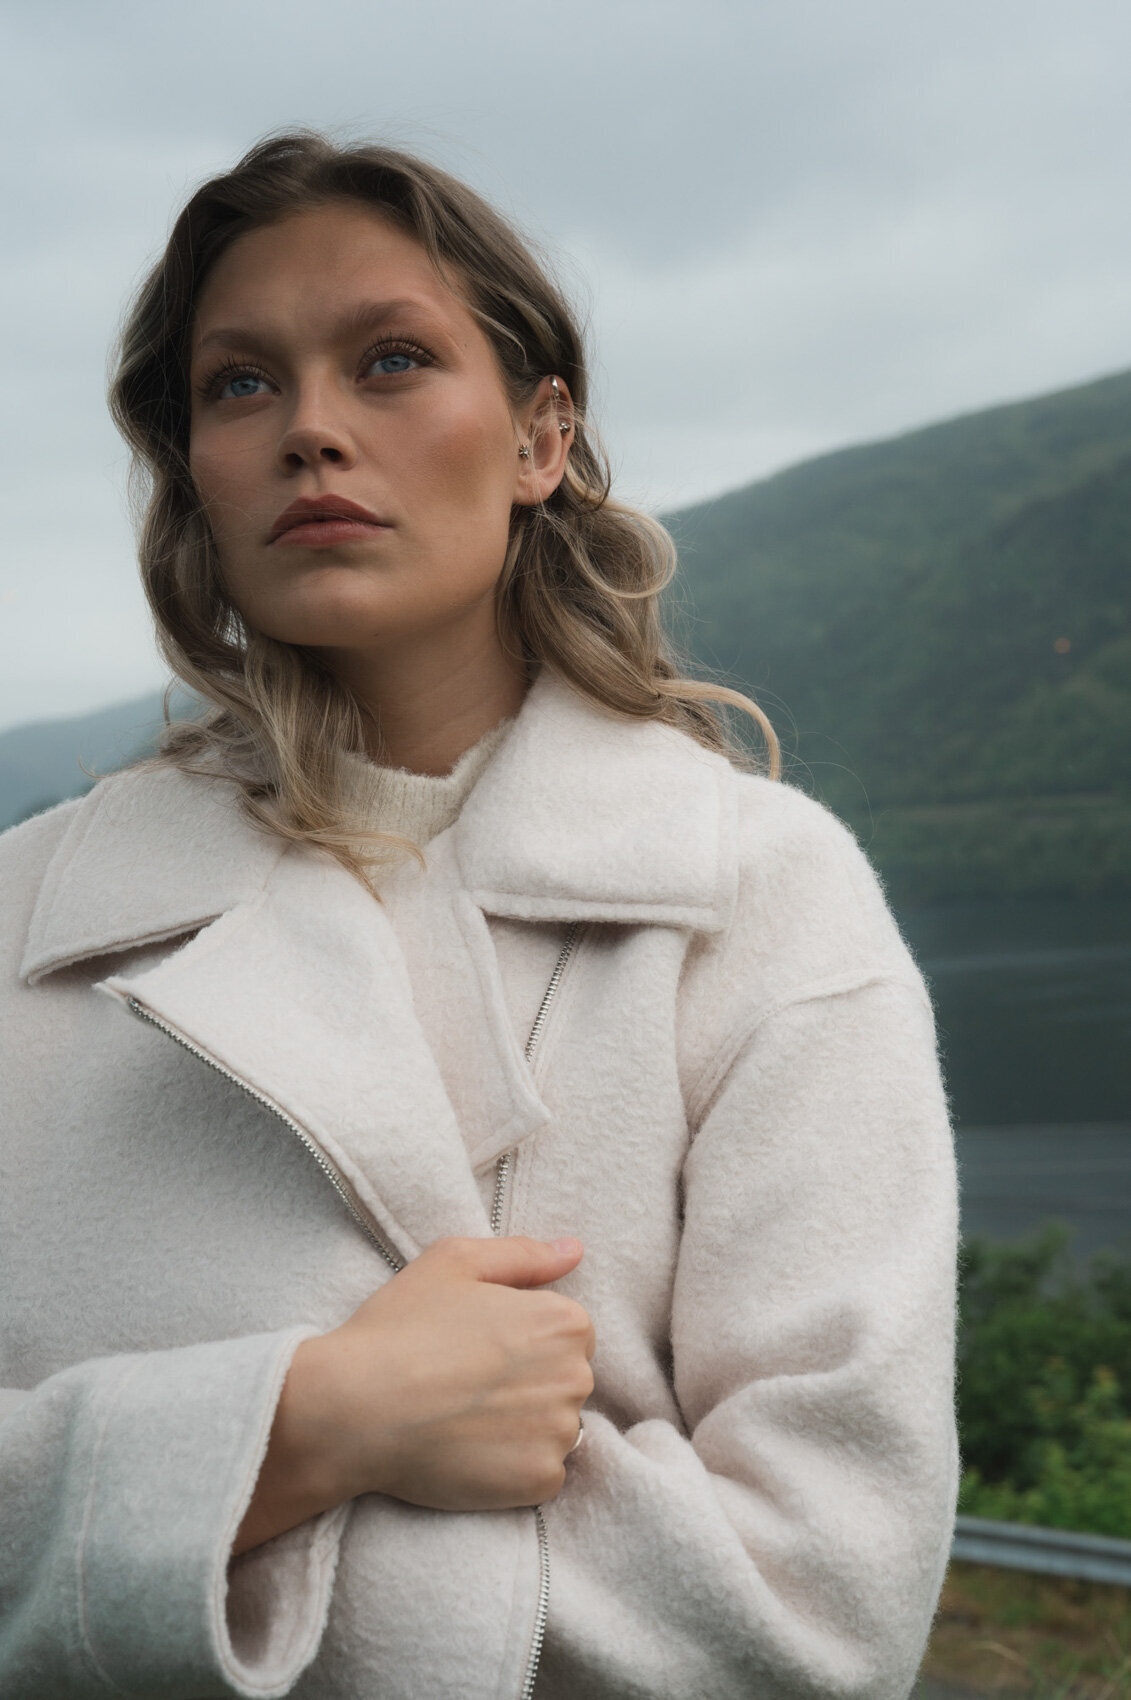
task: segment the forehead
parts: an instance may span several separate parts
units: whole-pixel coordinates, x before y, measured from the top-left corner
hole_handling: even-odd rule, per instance
[[[420,310],[464,341],[470,336],[482,338],[481,330],[460,294],[438,271],[417,239],[377,211],[356,203],[340,202],[309,209],[242,235],[219,257],[205,281],[195,307],[192,344],[197,348],[226,326],[294,328],[327,333],[349,321],[351,309],[371,309],[384,303],[405,311]]]

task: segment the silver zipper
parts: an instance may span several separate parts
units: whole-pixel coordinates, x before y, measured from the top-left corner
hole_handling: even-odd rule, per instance
[[[536,1505],[533,1509],[539,1551],[540,1581],[534,1633],[520,1700],[532,1700],[540,1662],[548,1614],[550,1582],[549,1553],[548,1538],[544,1516],[541,1507]]]
[[[152,1012],[135,997],[128,998],[128,1008],[223,1077],[284,1124],[314,1160],[362,1232],[395,1273],[405,1266],[405,1261],[389,1247],[350,1184],[317,1143],[299,1124],[268,1098]],[[534,1632],[519,1700],[532,1700],[543,1644],[548,1613],[550,1580],[548,1536],[541,1506],[532,1507],[539,1551],[539,1586]],[[579,937],[581,922],[570,925],[523,1051],[527,1062],[531,1064],[546,1024],[549,1011]],[[498,1160],[490,1226],[493,1234],[499,1235],[507,1186],[513,1166],[513,1150],[503,1153]]]
[[[401,1270],[406,1263],[382,1238],[372,1218],[345,1177],[308,1133],[264,1094],[234,1073],[159,1017],[134,997],[129,997],[128,1006],[133,1013],[165,1034],[184,1049],[204,1063],[277,1118],[300,1142],[332,1185],[351,1216],[369,1241],[394,1272]]]
[[[568,930],[524,1048],[524,1055],[528,1065],[532,1062],[548,1018],[549,1011],[577,942],[581,926],[581,922],[573,922]],[[497,1160],[496,1181],[490,1219],[491,1232],[496,1235],[500,1233],[506,1189],[512,1165],[514,1151],[507,1151]]]
[[[537,1504],[533,1508],[539,1555],[539,1587],[534,1631],[519,1700],[532,1700],[542,1652],[548,1614],[550,1583],[549,1548],[545,1519],[541,1507]],[[570,925],[524,1048],[524,1055],[528,1064],[532,1063],[546,1024],[550,1008],[558,990],[581,931],[581,922],[575,922]],[[500,1233],[506,1190],[513,1166],[513,1150],[502,1154],[497,1162],[495,1187],[491,1213],[491,1230],[496,1236]]]

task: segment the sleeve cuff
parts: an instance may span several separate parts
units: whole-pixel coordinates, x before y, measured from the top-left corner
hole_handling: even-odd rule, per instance
[[[294,1351],[313,1329],[294,1330],[152,1353],[126,1361],[106,1404],[96,1443],[79,1551],[79,1608],[87,1651],[107,1683],[122,1690],[185,1697],[220,1692],[266,1700],[286,1694],[317,1649],[326,1619],[339,1542],[349,1507],[338,1507],[229,1564],[230,1547],[248,1504],[267,1446],[277,1402]]]

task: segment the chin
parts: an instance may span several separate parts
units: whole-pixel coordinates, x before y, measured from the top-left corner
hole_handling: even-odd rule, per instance
[[[446,639],[454,628],[478,627],[486,616],[493,626],[497,569],[457,574],[416,570],[405,562],[398,571],[375,569],[372,562],[337,558],[302,563],[301,569],[285,575],[260,576],[248,587],[259,594],[231,598],[251,627],[276,641],[310,649],[359,653],[433,634]]]
[[[352,647],[367,641],[368,634],[379,635],[396,612],[388,585],[376,581],[373,575],[359,573],[356,566],[326,561],[316,563],[313,571],[304,572],[299,581],[288,586],[289,593],[268,597],[232,598],[242,615],[261,633],[283,643],[314,647]]]
[[[388,618],[383,619],[379,611],[371,609],[364,613],[357,611],[323,610],[307,617],[259,623],[257,629],[276,641],[299,647],[332,651],[363,650],[375,642],[397,635]]]

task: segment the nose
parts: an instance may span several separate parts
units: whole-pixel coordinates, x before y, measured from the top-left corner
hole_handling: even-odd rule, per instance
[[[279,443],[279,460],[289,474],[320,464],[347,468],[356,462],[356,447],[333,397],[320,385],[309,387],[299,394]]]

